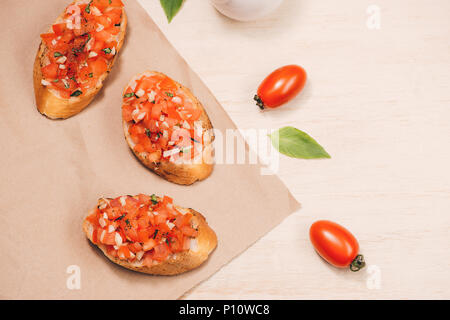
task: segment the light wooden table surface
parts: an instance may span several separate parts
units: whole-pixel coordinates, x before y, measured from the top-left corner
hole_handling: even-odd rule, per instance
[[[170,41],[204,81],[240,128],[275,128],[291,125],[307,132],[320,142],[333,157],[329,160],[299,160],[282,157],[278,174],[303,207],[212,277],[187,293],[184,299],[381,299],[450,298],[450,15],[450,2],[446,0],[377,0],[373,1],[357,0],[286,0],[275,13],[257,22],[243,23],[233,21],[221,15],[205,0],[188,0],[169,26],[157,0],[140,0]],[[358,273],[335,269],[322,261],[315,253],[309,242],[308,230],[311,223],[320,218],[331,219],[348,227],[358,238],[369,267]],[[276,111],[260,113],[251,99],[260,81],[275,68],[290,63],[301,64],[308,72],[309,80],[304,92],[293,102]],[[381,8],[380,30],[369,29],[366,24],[368,6],[373,4]]]

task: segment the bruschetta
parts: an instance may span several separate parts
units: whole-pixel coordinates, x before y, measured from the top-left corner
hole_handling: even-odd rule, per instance
[[[171,182],[187,185],[206,178],[211,174],[213,167],[212,142],[214,138],[211,121],[199,100],[185,87],[162,73],[154,71],[147,71],[132,78],[123,93],[122,117],[125,138],[136,157],[149,169]]]
[[[209,255],[217,247],[217,236],[207,223],[203,215],[192,209],[186,209],[173,204],[173,200],[166,196],[162,198],[154,195],[146,195],[140,194],[136,196],[123,196],[112,199],[100,198],[97,205],[83,221],[83,229],[88,239],[95,245],[113,262],[123,267],[139,272],[156,275],[175,275],[188,271],[197,267],[207,260]]]
[[[41,35],[41,42],[35,60],[33,72],[35,96],[38,111],[52,119],[64,119],[72,116],[80,112],[91,102],[102,87],[104,81],[111,69],[123,44],[127,23],[127,18],[122,0],[78,0],[71,3],[57,19],[48,32]]]

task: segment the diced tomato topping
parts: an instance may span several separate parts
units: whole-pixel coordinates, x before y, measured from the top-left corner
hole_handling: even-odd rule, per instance
[[[128,248],[134,253],[136,253],[143,250],[142,245],[138,242],[133,242],[133,243],[128,245]]]
[[[46,34],[41,34],[41,37],[47,47],[52,47],[55,45],[51,42],[54,40],[56,41],[57,35],[54,33],[48,33]]]
[[[157,244],[155,240],[151,238],[152,239],[148,239],[143,245],[143,249],[144,251],[148,251],[154,248]]]
[[[100,58],[99,58],[90,63],[90,66],[95,77],[99,77],[100,76],[106,72],[108,67],[106,61]]]
[[[90,66],[86,66],[81,68],[78,74],[78,76],[83,82],[86,81],[90,81],[90,79],[92,79],[94,75],[91,67]]]
[[[117,35],[120,31],[120,25],[122,21],[123,4],[121,0],[94,0],[88,3],[80,4],[72,4],[65,10],[64,22],[55,23],[52,27],[50,32],[40,35],[47,48],[46,55],[50,62],[41,67],[43,78],[42,84],[58,91],[63,98],[83,95],[90,89],[96,86],[99,77],[107,71],[109,62],[118,52]],[[75,12],[81,12],[80,24],[77,24],[77,18],[72,17]]]
[[[58,24],[54,24],[52,27],[53,30],[56,35],[59,36],[63,35],[67,28],[66,25],[66,23],[60,23]]]
[[[196,104],[177,86],[176,82],[164,75],[160,74],[144,75],[137,77],[124,91],[122,114],[123,120],[129,123],[129,131],[131,138],[135,144],[134,151],[140,153],[145,152],[151,161],[186,159],[191,159],[202,152],[204,142],[202,137],[204,132],[198,131],[195,121],[199,119],[203,111],[201,107]]]
[[[111,7],[123,7],[124,5],[122,1],[120,0],[110,0],[109,3]]]
[[[114,232],[108,233],[110,232],[104,231],[102,231],[102,233],[104,232],[103,237],[102,239],[100,235],[100,240],[103,244],[114,245],[116,244],[115,237],[116,233]]]
[[[155,223],[157,224],[161,224],[165,222],[167,218],[166,216],[162,214],[158,214],[154,219],[155,219]]]
[[[75,36],[72,30],[68,29],[66,29],[66,30],[63,35],[62,35],[60,40],[57,41],[60,42],[66,45],[70,43],[74,38]]]
[[[141,153],[146,151],[146,148],[141,144],[137,144],[134,148],[134,149],[137,153]]]
[[[107,253],[112,256],[115,257],[117,257],[117,251],[118,250],[114,249],[114,246],[108,245],[107,248]]]
[[[197,231],[191,227],[189,226],[182,226],[181,229],[182,233],[190,237],[196,237],[197,235]]]
[[[115,35],[119,34],[121,29],[119,28],[121,27],[117,27],[113,25],[112,26],[104,30],[111,35]]]
[[[146,266],[151,266],[153,265],[153,261],[152,256],[150,252],[146,252],[143,257],[143,264]]]
[[[173,203],[173,199],[171,197],[165,196],[163,198],[163,204],[167,204],[166,205],[170,203],[171,204]]]
[[[136,196],[125,196],[107,200],[101,199],[96,210],[85,219],[93,226],[92,243],[105,245],[108,253],[120,259],[131,261],[138,259],[145,264],[164,260],[171,254],[189,249],[190,239],[198,237],[198,231],[193,228],[191,223],[193,215],[189,213],[183,215],[174,208],[172,198],[165,196],[161,199],[155,196],[140,194]]]
[[[160,87],[162,91],[163,89],[165,93],[170,92],[172,93],[177,90],[177,89],[176,85],[174,81],[168,77],[164,77],[160,83],[159,82],[159,87]]]
[[[92,3],[93,6],[95,6],[102,11],[109,7],[123,7],[124,5],[122,1],[120,0],[93,0]]]
[[[154,106],[153,106],[151,110],[151,119],[158,120],[160,117],[162,113],[162,108],[161,104],[159,104]]]
[[[120,24],[122,15],[122,10],[120,9],[114,9],[105,13],[104,16],[108,17],[113,25],[117,25]]]
[[[52,63],[46,66],[41,69],[43,77],[47,79],[56,79],[58,74],[58,66],[56,63]]]
[[[118,254],[119,258],[127,259],[131,257],[131,252],[128,246],[124,245],[122,246],[120,246],[118,250]]]
[[[138,230],[138,234],[139,242],[142,243],[146,242],[150,237],[151,236],[150,231],[143,228],[143,229]]]
[[[178,228],[181,228],[183,225],[187,225],[189,220],[191,219],[191,215],[189,214],[184,215],[180,214],[175,218],[174,223]]]
[[[94,52],[98,54],[103,50],[105,46],[105,42],[98,39],[95,39],[90,41],[93,41],[92,50]]]
[[[140,203],[149,204],[151,200],[151,196],[150,196],[143,194],[139,194],[138,197]]]
[[[107,213],[108,219],[112,219],[113,220],[119,218],[121,215],[120,210],[118,208],[110,207],[112,208],[107,208],[103,211]]]
[[[190,239],[186,237],[184,238],[183,239],[183,245],[182,249],[184,250],[188,250],[190,247]]]
[[[105,28],[106,28],[110,27],[112,23],[111,19],[105,14],[106,15],[103,15],[95,17],[96,22],[101,25]]]
[[[99,242],[98,233],[98,229],[96,228],[93,229],[92,237],[92,241],[94,244],[98,244]],[[93,215],[94,218],[97,216]],[[90,223],[93,224],[93,222]]]
[[[128,122],[133,120],[132,113],[134,109],[131,105],[124,105],[122,109],[122,116],[124,120]]]
[[[125,232],[127,239],[128,239],[133,242],[139,241],[138,232],[137,234],[137,229],[133,227],[125,227]]]
[[[111,33],[110,33],[105,30],[101,30],[101,31],[95,33],[94,38],[95,36],[95,39],[100,41],[107,42],[111,37]]]

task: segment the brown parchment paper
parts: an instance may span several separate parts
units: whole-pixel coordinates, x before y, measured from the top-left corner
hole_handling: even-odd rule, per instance
[[[45,32],[70,1],[56,0],[34,1],[18,0],[2,0],[0,4],[0,41],[1,45],[0,56],[1,69],[0,78],[0,224],[0,299],[175,299],[222,267],[300,206],[276,176],[261,176],[259,165],[216,165],[213,174],[206,180],[190,186],[181,186],[170,183],[152,173],[140,164],[130,151],[124,139],[121,124],[121,92],[132,76],[147,69],[155,69],[167,74],[191,89],[204,105],[215,127],[222,130],[236,127],[209,90],[170,44],[152,20],[135,0],[124,1],[129,19],[127,35],[123,49],[103,89],[87,109],[68,120],[52,121],[39,114],[36,109],[32,84],[32,70],[34,58],[40,41],[39,34]],[[82,219],[99,197],[139,193],[171,195],[180,206],[194,208],[203,213],[218,235],[219,245],[206,263],[196,270],[174,277],[145,275],[127,270],[113,264],[86,240],[81,228]],[[81,290],[69,290],[65,284],[69,276],[66,269],[71,265],[79,266],[81,273]]]

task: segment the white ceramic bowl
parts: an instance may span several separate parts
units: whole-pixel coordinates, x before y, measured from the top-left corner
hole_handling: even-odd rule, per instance
[[[249,21],[256,20],[262,17],[267,15],[272,12],[281,4],[283,0],[210,0],[216,9],[224,15],[232,19],[242,21]]]

